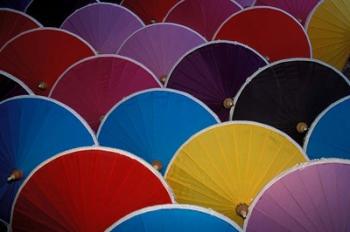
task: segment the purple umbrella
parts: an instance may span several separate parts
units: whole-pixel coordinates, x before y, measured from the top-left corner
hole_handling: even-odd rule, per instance
[[[305,23],[310,13],[321,0],[300,0],[296,1],[286,0],[255,0],[255,1],[254,5],[259,6],[270,6],[278,8],[284,10],[289,13],[293,16],[303,25],[305,25]]]
[[[229,120],[229,114],[230,110],[233,105],[233,98],[249,76],[251,75],[261,67],[268,63],[262,56],[252,49],[240,43],[227,41],[214,41],[198,47],[187,53],[178,63],[174,68],[169,76],[168,82],[166,83],[166,87],[175,89],[187,92],[207,104],[219,117],[223,121]]]
[[[72,14],[65,20],[61,26],[61,28],[65,29],[83,38],[93,46],[98,53],[113,54],[117,51],[126,38],[136,31],[144,26],[142,20],[128,9],[118,5],[110,3],[94,3],[79,9]]]
[[[241,5],[241,6],[245,8],[248,7],[252,6],[253,5],[255,0],[234,0]]]
[[[252,209],[248,216],[244,226],[246,232],[263,231],[268,231],[321,232],[349,231],[350,225],[349,217],[350,213],[350,187],[349,183],[350,173],[350,161],[330,159],[311,163],[293,169],[268,184],[262,192],[257,197],[252,205]]]
[[[11,97],[22,95],[30,95],[34,94],[30,89],[30,88],[26,86],[23,82],[9,74],[3,71],[0,71],[0,101],[2,101]]]
[[[206,42],[205,38],[196,32],[184,26],[171,23],[158,23],[156,24],[149,25],[137,31],[128,38],[121,47],[118,53],[136,60],[143,64],[153,72],[164,84],[170,71],[179,58],[183,56],[188,51],[197,46]]]

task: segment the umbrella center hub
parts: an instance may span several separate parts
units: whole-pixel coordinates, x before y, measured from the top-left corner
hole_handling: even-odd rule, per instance
[[[167,79],[167,75],[162,75],[160,78],[160,82],[164,85],[166,83]]]
[[[299,122],[296,127],[296,128],[298,132],[298,133],[302,134],[304,133],[309,129],[307,124],[304,122]]]
[[[236,206],[235,210],[236,214],[242,218],[244,219],[246,218],[248,214],[248,210],[249,206],[245,203],[240,203]]]
[[[157,170],[157,171],[161,171],[163,166],[161,162],[162,161],[156,160],[155,159],[152,163],[153,168]]]
[[[43,91],[47,89],[48,86],[46,82],[42,81],[40,81],[38,85],[38,88]]]
[[[226,98],[223,103],[223,106],[227,109],[231,109],[229,108],[233,107],[234,103],[232,98]]]
[[[18,169],[14,169],[11,173],[7,179],[8,182],[14,182],[19,180],[22,179],[23,175],[23,172],[22,171]]]

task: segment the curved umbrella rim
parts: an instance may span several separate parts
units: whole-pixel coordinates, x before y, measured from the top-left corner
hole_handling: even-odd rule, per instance
[[[22,81],[18,78],[17,78],[11,74],[7,72],[3,71],[0,68],[0,75],[2,75],[18,84],[19,85],[29,94],[27,95],[35,95],[33,91]],[[0,102],[1,104],[1,100]]]
[[[36,24],[39,28],[44,26],[36,19],[34,17],[23,12],[15,9],[9,8],[0,8],[0,11],[10,12],[22,15],[23,16],[31,21]]]
[[[161,210],[165,210],[182,209],[197,212],[203,213],[214,217],[219,219],[229,224],[233,227],[238,231],[242,231],[242,229],[233,221],[224,215],[217,212],[211,209],[209,209],[202,207],[194,205],[184,204],[160,204],[162,205],[158,205],[146,207],[132,212],[118,220],[105,230],[105,232],[110,232],[115,228],[126,221],[135,217],[141,215],[145,213],[153,212]]]
[[[267,183],[254,199],[252,203],[249,207],[248,213],[243,225],[243,230],[247,232],[247,227],[250,219],[252,215],[251,215],[254,209],[254,208],[258,202],[267,190],[280,180],[292,173],[296,171],[301,170],[305,168],[324,164],[343,164],[350,165],[350,160],[341,159],[337,158],[328,158],[330,159],[313,160],[299,164],[296,165],[282,172]]]
[[[309,14],[305,22],[305,30],[307,34],[309,29],[310,23],[311,21],[313,16],[317,10],[322,4],[324,1],[325,0],[320,0],[312,10]],[[311,39],[310,42],[311,44]]]
[[[34,174],[38,171],[43,167],[52,161],[64,156],[68,156],[75,152],[84,151],[105,151],[115,153],[115,155],[121,155],[127,157],[140,163],[141,164],[156,177],[163,186],[167,193],[172,203],[175,203],[175,200],[173,192],[169,185],[164,180],[159,172],[155,170],[152,166],[142,159],[131,153],[123,150],[114,148],[98,146],[85,146],[83,147],[75,148],[64,151],[44,161],[38,165],[30,173],[21,185],[16,194],[11,208],[10,225],[14,224],[13,223],[13,216],[15,207],[19,196],[23,189]]]

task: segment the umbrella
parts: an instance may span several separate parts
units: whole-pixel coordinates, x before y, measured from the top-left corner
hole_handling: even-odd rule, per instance
[[[226,39],[240,42],[253,48],[266,57],[267,61],[275,61],[288,58],[301,57],[310,58],[312,53],[310,42],[306,33],[300,23],[289,14],[279,9],[265,6],[264,6],[245,9],[229,17],[220,27],[214,36],[215,39]]]
[[[105,148],[92,148],[88,147],[67,151],[58,155],[43,163],[34,170],[23,184],[16,197],[11,216],[11,224],[14,231],[20,230],[29,231],[82,231],[87,232],[102,231],[118,219],[134,211],[147,206],[172,203],[173,199],[172,195],[164,180],[153,169],[140,159],[123,151]]]
[[[16,96],[23,95],[34,94],[25,84],[15,77],[5,72],[1,71],[0,71],[0,102],[6,99]]]
[[[160,87],[161,85],[157,78],[149,71],[140,64],[127,58],[114,55],[100,55],[84,59],[78,62],[65,71],[62,76],[58,79],[49,96],[70,106],[86,119],[91,127],[96,131],[103,117],[114,105],[125,97],[135,92],[146,89]]]
[[[164,84],[170,71],[180,57],[193,48],[207,41],[198,33],[184,26],[170,23],[160,23],[158,24],[153,24],[145,27],[137,31],[128,38],[123,44],[118,52],[121,55],[129,57],[134,59],[148,67]]]
[[[76,11],[65,20],[61,26],[61,28],[65,29],[79,36],[84,39],[92,45],[98,53],[107,53],[114,54],[127,37],[137,30],[144,26],[143,22],[136,15],[126,8],[110,3],[94,3],[81,8]]]
[[[312,125],[309,132],[306,137],[305,141],[304,148],[308,155],[312,159],[326,157],[335,157],[347,159],[350,159],[350,144],[349,139],[350,125],[349,121],[350,111],[350,96],[341,99],[331,105],[321,113]]]
[[[96,0],[49,0],[51,1],[43,0],[32,0],[31,2],[25,10],[27,14],[31,15],[38,20],[45,26],[55,27],[59,27],[62,23],[66,17],[67,17],[76,10],[90,3],[96,2]]]
[[[249,232],[256,231],[285,231],[302,232],[306,231],[311,232],[348,231],[350,225],[349,221],[350,209],[350,190],[349,186],[350,170],[350,161],[330,159],[322,161],[314,162],[294,168],[270,182],[255,200],[252,206],[245,225],[245,231]]]
[[[6,100],[0,103],[0,203],[0,218],[6,221],[9,220],[11,206],[14,199],[15,195],[23,181],[27,176],[38,164],[59,152],[75,147],[93,145],[97,143],[92,131],[83,120],[83,119],[70,109],[58,102],[47,98],[36,96],[21,96]]]
[[[308,20],[306,24],[307,32],[311,41],[314,57],[326,62],[340,70],[342,70],[348,61],[349,57],[350,49],[350,1],[338,0],[324,0],[316,7]]]
[[[219,121],[215,115],[202,103],[189,95],[175,90],[156,89],[139,92],[126,98],[112,108],[106,116],[99,129],[97,136],[101,145],[118,148],[129,151],[151,163],[156,169],[164,173],[169,162],[176,151],[191,135],[208,126],[215,124]]]
[[[255,0],[255,1],[254,5],[259,6],[269,6],[278,8],[283,10],[289,13],[293,16],[303,25],[305,25],[307,19],[311,12],[315,7],[321,0],[299,0],[295,1],[287,0]]]
[[[0,69],[10,73],[20,79],[25,83],[37,94],[44,95],[48,95],[52,85],[62,72],[72,64],[81,59],[95,54],[93,48],[85,42],[76,36],[63,30],[51,28],[41,28],[27,31],[15,37],[6,44],[0,51]]]
[[[345,76],[330,66],[319,61],[306,59],[290,59],[277,62],[263,68],[255,73],[241,89],[235,99],[232,118],[234,120],[250,120],[268,124],[285,132],[301,145],[304,141],[305,133],[317,116],[320,113],[328,106],[338,99],[350,94],[349,82]]]
[[[252,6],[254,4],[254,0],[233,0],[238,3],[243,7],[246,8]]]
[[[19,11],[14,10],[10,9],[0,9],[0,48],[8,41],[12,38],[21,33],[28,30],[40,27],[42,25],[33,18]]]
[[[0,3],[0,8],[8,8],[17,10],[22,11],[30,4],[31,0],[1,0]]]
[[[169,165],[165,175],[167,182],[173,190],[178,203],[186,203],[194,204],[210,208],[229,217],[238,224],[242,225],[249,206],[253,199],[257,194],[270,180],[283,171],[297,164],[307,160],[300,147],[287,136],[281,132],[267,126],[261,124],[250,122],[231,122],[213,126],[198,133],[188,140],[176,153]]]
[[[8,224],[4,221],[0,219],[0,231],[6,232],[7,230],[8,232]]]
[[[172,231],[176,232],[183,231],[181,232],[206,231],[237,232],[241,230],[237,225],[223,215],[219,214],[212,210],[190,205],[182,205],[173,204],[169,205],[165,205],[153,206],[142,209],[132,213],[126,216],[107,229],[106,232],[128,232],[132,231],[145,232],[151,231],[155,232]]]
[[[207,105],[219,116],[222,121],[228,120],[230,110],[233,105],[233,98],[249,76],[267,63],[264,58],[252,49],[240,43],[227,41],[214,41],[195,48],[186,54],[173,68],[165,87],[176,89],[187,92],[204,102]]]
[[[243,8],[238,4],[231,0],[209,0],[205,1],[199,0],[185,0],[179,2],[169,10],[168,14],[165,16],[164,21],[176,23],[181,24],[187,26],[200,33],[208,40],[211,40],[214,34],[220,25],[231,15],[241,10]]]
[[[140,0],[122,0],[121,5],[126,7],[128,8],[134,12],[147,24],[149,24],[163,21],[163,19],[171,7],[175,5],[180,0],[146,0],[148,1]]]

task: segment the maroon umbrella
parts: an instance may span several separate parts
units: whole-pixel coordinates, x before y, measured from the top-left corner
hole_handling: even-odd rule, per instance
[[[262,56],[252,49],[240,43],[227,41],[214,41],[197,47],[189,52],[180,60],[171,73],[168,81],[166,87],[175,89],[187,92],[199,99],[209,106],[219,117],[223,121],[229,120],[229,112],[233,104],[233,98],[249,76],[260,68],[268,63]]]

